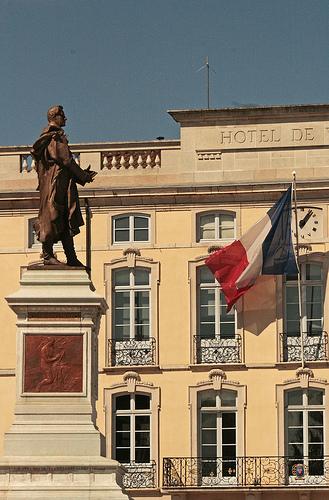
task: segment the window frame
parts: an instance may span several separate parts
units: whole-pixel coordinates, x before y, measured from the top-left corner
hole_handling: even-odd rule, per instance
[[[113,430],[114,426],[113,415],[114,414],[112,410],[113,406],[114,397],[127,394],[141,394],[150,396],[150,413],[151,411],[150,426],[151,430],[150,439],[151,446],[150,451],[150,462],[155,461],[156,479],[156,487],[159,483],[159,473],[161,464],[159,458],[159,417],[161,406],[160,388],[150,383],[143,383],[135,372],[126,372],[123,376],[124,381],[120,383],[116,383],[108,387],[104,388],[104,392],[105,426],[106,448],[106,457],[113,458],[113,447],[114,441]],[[136,377],[133,389],[130,385],[129,377],[124,375],[135,374]]]
[[[195,241],[200,244],[205,244],[217,242],[221,242],[225,243],[233,242],[237,237],[237,212],[233,210],[223,209],[209,209],[209,210],[197,212],[195,221],[196,227]],[[228,215],[233,217],[233,237],[229,238],[220,238],[220,215]],[[214,215],[214,229],[215,233],[214,238],[201,238],[201,221],[202,217]]]
[[[323,379],[319,379],[313,378],[313,374],[311,370],[306,368],[304,371],[307,375],[305,380],[303,372],[297,378],[288,380],[281,384],[276,384],[276,402],[277,414],[278,436],[278,454],[282,457],[286,456],[286,441],[285,408],[285,402],[286,392],[295,389],[303,389],[307,388],[312,389],[319,389],[323,391],[324,395],[324,402],[323,406],[324,414],[324,456],[328,456],[329,442],[329,405],[327,404],[328,398],[328,388],[329,384]]]
[[[110,219],[110,225],[109,229],[110,239],[110,245],[115,248],[122,247],[129,245],[144,246],[148,246],[153,243],[153,225],[154,215],[149,212],[130,212],[119,212],[111,214]],[[147,227],[148,235],[148,240],[135,240],[134,236],[135,224],[134,226],[135,217],[139,217],[147,219],[148,223]],[[122,241],[116,241],[116,230],[115,225],[116,221],[121,218],[128,218],[128,223],[129,239]]]
[[[130,269],[137,267],[144,268],[148,270],[150,274],[150,324],[151,326],[149,338],[155,338],[155,357],[154,364],[150,365],[138,365],[139,367],[146,366],[158,366],[158,339],[159,333],[158,329],[159,325],[158,319],[159,309],[159,296],[160,274],[160,263],[137,255],[133,255],[133,261],[130,260],[130,256],[126,255],[125,257],[111,260],[110,262],[104,264],[104,271],[105,293],[106,299],[109,307],[106,312],[106,324],[105,353],[106,351],[105,361],[106,369],[112,368],[117,370],[119,368],[125,370],[129,367],[126,365],[111,365],[111,355],[108,348],[109,340],[116,341],[114,333],[112,313],[113,309],[113,293],[114,271],[125,268]]]

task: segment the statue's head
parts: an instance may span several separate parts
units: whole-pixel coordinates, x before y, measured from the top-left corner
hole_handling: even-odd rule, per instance
[[[56,105],[49,108],[47,114],[48,122],[55,125],[60,127],[65,126],[66,122],[66,117],[63,108],[64,107],[60,105]]]

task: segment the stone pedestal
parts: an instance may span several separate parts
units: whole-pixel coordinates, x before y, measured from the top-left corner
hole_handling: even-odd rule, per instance
[[[119,486],[123,470],[117,462],[100,456],[100,434],[95,425],[96,419],[95,403],[97,396],[97,379],[98,363],[97,340],[100,318],[107,308],[105,300],[94,292],[85,269],[32,267],[22,273],[20,290],[7,298],[8,303],[17,315],[17,328],[16,404],[14,422],[5,436],[5,454],[0,459],[0,498],[101,499],[128,499]]]

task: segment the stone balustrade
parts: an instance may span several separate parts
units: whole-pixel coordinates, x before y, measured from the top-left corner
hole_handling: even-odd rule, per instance
[[[101,169],[124,169],[151,168],[160,167],[161,163],[161,150],[159,149],[157,150],[150,150],[128,151],[111,151],[102,153],[102,162]]]

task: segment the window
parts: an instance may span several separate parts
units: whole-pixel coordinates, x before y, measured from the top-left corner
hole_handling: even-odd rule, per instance
[[[126,268],[114,271],[113,319],[114,323],[114,338],[117,340],[131,339],[142,340],[148,339],[150,335],[150,270],[143,268],[138,268],[132,269]]]
[[[297,389],[286,391],[285,397],[286,443],[286,453],[288,460],[289,475],[297,477],[305,475],[312,476],[319,476],[324,474],[324,390],[312,388],[304,389]]]
[[[198,241],[221,240],[231,240],[235,238],[235,234],[236,220],[235,214],[230,213],[226,212],[209,212],[204,214],[200,214],[198,218]]]
[[[147,215],[141,215],[131,214],[129,215],[120,215],[113,217],[113,243],[121,243],[126,242],[131,243],[142,242],[146,242],[150,241],[150,217]]]
[[[195,363],[208,363],[212,364],[221,363],[240,363],[242,351],[241,346],[241,336],[236,334],[236,313],[234,309],[229,313],[226,312],[226,301],[218,283],[215,279],[213,275],[206,266],[197,267],[197,306],[198,310],[197,325],[197,335],[194,335]]]
[[[317,335],[321,334],[323,327],[323,275],[321,263],[312,262],[301,265],[302,306],[303,332],[309,335]],[[297,276],[286,276],[285,302],[286,312],[285,318],[286,322],[286,331],[288,335],[300,335],[299,316],[299,308],[298,291]]]
[[[136,393],[119,395],[114,397],[114,458],[123,464],[146,464],[150,463],[151,457],[151,398],[148,394]]]
[[[327,334],[323,330],[324,293],[323,272],[323,267],[321,262],[304,262],[301,266],[301,293],[302,297],[301,304],[303,338],[304,354],[304,358],[309,361],[323,360],[327,359]],[[299,316],[299,301],[297,276],[287,276],[285,280],[285,330],[282,336],[282,361],[299,361],[301,358],[301,342]]]
[[[32,218],[28,219],[28,248],[32,248],[36,245],[40,245],[39,241],[37,240],[37,236],[35,231],[34,228],[34,224],[37,220],[37,217]]]
[[[219,391],[211,390],[203,391],[199,393],[199,427],[200,453],[202,465],[202,473],[203,483],[207,484],[207,478],[210,478],[212,485],[215,477],[219,482],[224,479],[236,476],[237,436],[237,412],[236,405],[237,393],[231,390],[223,389]]]
[[[214,276],[206,266],[198,267],[198,291],[199,313],[199,333],[201,338],[214,338],[215,336],[219,336],[223,338],[234,338],[235,334],[236,324],[235,312],[226,313],[226,301],[223,292],[221,291],[219,283],[215,280]]]

